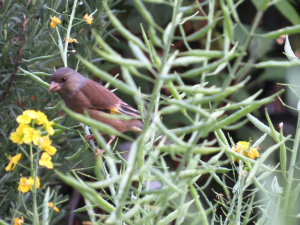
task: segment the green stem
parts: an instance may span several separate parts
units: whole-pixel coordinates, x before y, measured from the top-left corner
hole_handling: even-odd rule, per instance
[[[283,216],[286,217],[289,210],[290,196],[292,185],[294,173],[295,165],[297,156],[297,152],[299,144],[300,126],[300,111],[298,111],[298,117],[297,128],[294,141],[293,150],[289,167],[288,177],[288,181],[285,190],[284,200],[283,207]]]
[[[238,184],[239,182],[238,187],[238,192],[237,194],[238,198],[238,202],[236,212],[236,223],[234,224],[239,224],[242,222],[240,221],[241,215],[241,211],[243,195],[242,186],[242,181],[241,183],[242,177],[242,173],[244,165],[242,160],[239,160],[239,169]]]
[[[33,153],[32,142],[30,145],[30,158],[31,178],[34,179],[34,183],[32,191],[33,201],[33,225],[38,225],[39,223],[37,207],[36,192],[36,179],[37,169],[35,172],[34,168]],[[36,167],[35,168],[36,170]]]
[[[229,86],[233,79],[233,78],[237,78],[237,82],[239,81],[238,77],[234,77],[238,70],[241,64],[242,59],[243,59],[249,44],[251,40],[255,34],[255,30],[256,30],[263,15],[263,11],[260,9],[259,9],[254,19],[254,21],[252,25],[250,30],[249,35],[247,35],[246,39],[240,50],[240,54],[239,55],[235,61],[232,69],[229,76],[224,80],[223,85],[223,89],[224,89]],[[213,110],[214,109],[219,105],[219,101],[216,101],[213,106]]]
[[[77,1],[79,0],[74,0],[72,11],[70,18],[69,25],[67,31],[66,39],[65,40],[64,52],[63,59],[64,65],[65,67],[69,66],[67,64],[67,57],[68,41],[70,36],[72,25],[72,24],[74,17],[77,5]]]
[[[34,173],[33,175],[34,171],[33,164],[33,153],[32,144],[30,144],[30,162],[31,166],[30,164],[31,173],[31,177],[33,177]]]
[[[175,29],[177,25],[178,24],[175,24],[177,15],[180,7],[183,1],[177,0],[174,1],[174,6],[172,20],[172,25],[169,37],[168,38],[168,42],[164,49],[162,60],[162,64],[159,70],[159,74],[161,75],[165,75],[166,74],[161,74],[165,65],[166,65],[167,58],[170,46],[173,40]],[[153,108],[154,104],[158,104],[159,96],[160,90],[162,86],[163,82],[159,76],[155,84],[155,86],[156,90],[152,93],[155,95],[154,101],[151,102],[151,108]],[[169,195],[170,194],[166,194],[161,197],[165,200],[162,201],[161,209],[158,213],[154,219],[154,225],[158,222],[165,211],[165,209],[167,202],[166,200]],[[155,118],[157,114],[157,110],[154,115],[154,119]],[[147,120],[148,118],[150,116],[147,116]],[[152,111],[147,111],[150,112]]]
[[[213,20],[214,14],[215,0],[213,0],[209,2],[209,8],[208,23],[211,23]],[[208,33],[207,34],[206,41],[206,45],[205,50],[208,51],[210,50],[211,42],[212,29],[209,29]],[[203,72],[201,76],[201,81],[200,83],[204,85],[206,76],[206,72]],[[205,60],[203,63],[203,67],[206,67],[208,63],[208,60]]]

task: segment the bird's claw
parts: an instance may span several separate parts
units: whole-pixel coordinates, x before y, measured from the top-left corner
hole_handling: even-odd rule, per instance
[[[86,135],[85,139],[88,144],[92,138],[93,141],[95,141],[95,138],[93,134],[88,134],[90,135]]]
[[[89,143],[90,140],[93,139],[91,140],[95,141],[95,138],[93,134],[89,134],[88,136],[87,134],[85,138],[87,143]],[[106,133],[100,132],[100,135],[104,135]]]

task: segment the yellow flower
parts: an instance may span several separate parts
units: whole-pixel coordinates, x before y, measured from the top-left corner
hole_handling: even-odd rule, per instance
[[[69,36],[68,43],[78,43],[77,39],[74,39],[70,37]],[[65,42],[66,38],[64,38],[63,42]]]
[[[246,154],[246,157],[253,159],[255,159],[255,157],[260,157],[259,153],[258,152],[259,148],[257,147],[250,147],[250,149],[246,152],[246,150],[247,150],[249,146],[249,142],[241,141],[240,141],[236,144],[236,148],[234,147],[230,148],[234,151],[240,153],[242,153],[242,155],[245,155],[245,152]],[[235,160],[237,160],[236,158]]]
[[[24,134],[23,129],[28,127],[29,129],[29,126],[24,124],[20,123],[18,129],[17,127],[16,132],[11,133],[10,140],[11,138],[12,142],[20,144],[24,143],[23,142],[23,138]]]
[[[37,112],[33,110],[27,110],[23,112],[23,114],[31,118],[32,119],[36,119],[37,117]]]
[[[24,143],[23,142],[23,133],[13,132],[10,137],[10,138],[12,141],[12,142],[20,144]]]
[[[39,132],[40,132],[39,130],[35,130],[35,129],[28,126],[26,127],[24,127],[23,130],[24,135],[23,140],[24,143],[28,144],[32,142],[33,142],[34,145],[38,145],[39,143],[40,137]]]
[[[17,119],[16,119],[18,123],[28,124],[30,123],[32,119],[36,119],[37,115],[37,112],[33,110],[27,110],[23,112],[23,114],[18,116]]]
[[[22,115],[18,116],[17,119],[18,123],[20,123],[19,127],[16,132],[12,133],[11,135],[11,139],[14,143],[18,143],[21,144],[24,142],[27,144],[33,141],[36,146],[37,144],[37,137],[38,139],[37,133],[40,131],[35,131],[34,129],[30,127],[25,125],[29,124],[32,120],[38,125],[43,125],[44,129],[48,132],[48,134],[52,135],[54,134],[54,130],[51,126],[55,123],[53,121],[49,122],[46,115],[43,112],[31,110],[25,110]],[[31,133],[33,135],[28,135]]]
[[[17,156],[11,157],[11,155],[10,155],[6,158],[10,160],[9,164],[5,168],[6,171],[10,171],[14,170],[14,169],[16,166],[18,162],[21,158],[22,154],[18,153],[20,154],[15,155]]]
[[[46,115],[42,112],[41,111],[37,111],[37,112],[33,110],[27,110],[23,112],[23,114],[18,116],[17,118],[17,122],[21,124],[28,124],[33,120],[37,125],[41,125],[48,122],[49,124],[49,122]]]
[[[51,161],[51,156],[46,152],[45,151],[42,155],[40,161],[39,159],[39,164],[40,166],[44,166],[48,168],[49,169],[53,169],[53,163]]]
[[[40,138],[40,148],[48,153],[48,154],[53,155],[55,154],[57,150],[56,149],[55,147],[51,146],[51,142],[48,136],[44,136]]]
[[[47,118],[47,117],[43,112],[39,111],[37,113],[36,120],[37,118],[36,123],[38,125],[42,125],[46,119],[47,122],[48,121]]]
[[[54,16],[52,17],[50,16],[51,21],[50,24],[51,28],[55,28],[56,26],[56,24],[61,24],[61,22],[58,18]]]
[[[20,220],[19,218],[14,218],[14,225],[22,225],[20,224],[24,223],[24,219],[22,215]]]
[[[30,190],[32,190],[32,186],[34,185],[34,180],[31,176],[28,180],[28,181],[30,185]],[[36,177],[36,183],[37,181],[36,186],[36,188],[39,189],[40,187],[40,182],[39,177]]]
[[[34,145],[38,145],[40,137],[39,133],[40,131],[30,127],[28,125],[20,123],[18,129],[17,127],[16,132],[11,133],[10,139],[15,143],[22,144],[23,142],[27,144],[29,144],[33,141]]]
[[[55,123],[52,121],[50,123],[46,117],[47,120],[45,120],[43,125],[44,129],[48,132],[49,135],[53,135],[55,133],[53,127],[51,126]]]
[[[48,205],[48,207],[52,208],[52,206],[54,210],[54,211],[59,212],[59,209],[56,207],[55,206],[53,207],[53,203],[51,202],[49,202]]]
[[[18,123],[29,124],[31,122],[31,118],[27,115],[24,115],[24,112],[23,115],[19,115],[16,120],[17,120]]]
[[[21,177],[20,179],[20,183],[18,187],[18,190],[22,192],[23,193],[25,193],[29,191],[30,190],[32,190],[32,186],[34,185],[34,179],[30,177],[30,178],[27,179],[26,177]],[[36,177],[37,182],[36,187],[37,189],[40,188],[40,182],[39,177]]]
[[[260,157],[259,153],[258,153],[257,149],[253,148],[250,148],[246,155],[248,158],[255,159],[255,157]]]
[[[91,24],[94,19],[91,14],[90,17],[87,13],[83,18],[87,24]]]
[[[20,179],[20,183],[18,187],[18,190],[22,192],[23,193],[25,193],[29,191],[30,187],[30,185],[27,178],[25,177],[21,177]]]

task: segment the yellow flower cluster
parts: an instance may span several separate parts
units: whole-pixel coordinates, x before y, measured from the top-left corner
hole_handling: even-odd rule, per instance
[[[54,146],[50,146],[51,142],[48,136],[45,136],[41,137],[39,133],[40,133],[40,131],[33,128],[34,124],[41,125],[42,125],[49,135],[53,135],[54,134],[54,130],[52,126],[54,123],[53,121],[49,122],[46,115],[42,112],[39,111],[37,112],[33,110],[27,110],[23,112],[23,114],[17,117],[17,122],[19,123],[19,127],[16,130],[16,131],[11,134],[10,138],[14,143],[23,144],[23,143],[28,144],[32,143],[37,146],[40,145],[41,148],[45,151],[52,155],[55,154],[56,150]],[[32,126],[28,125],[31,124]]]
[[[22,215],[20,220],[19,218],[14,218],[14,225],[22,225],[20,224],[24,223],[24,219]]]
[[[31,177],[27,179],[26,177],[21,177],[20,179],[20,183],[18,187],[18,190],[22,192],[23,193],[25,193],[29,191],[30,189],[32,192],[32,187],[34,184],[34,179]],[[40,182],[39,177],[36,177],[36,188],[40,188]]]
[[[68,43],[78,43],[77,39],[74,39],[70,37],[69,36]],[[64,38],[63,42],[65,42],[66,38]]]
[[[53,206],[54,211],[59,212],[59,209],[58,208],[54,206],[52,202],[49,202],[48,205],[49,208],[52,208]]]
[[[52,126],[54,123],[52,120],[50,123],[46,116],[43,112],[31,110],[27,110],[23,112],[23,114],[18,116],[16,120],[19,124],[18,128],[11,134],[10,138],[14,143],[23,144],[23,143],[28,144],[32,143],[39,148],[44,151],[39,161],[39,165],[47,167],[49,169],[53,169],[53,164],[51,161],[51,155],[54,155],[57,151],[55,147],[51,145],[51,141],[49,136],[54,134],[54,130]],[[30,177],[31,178],[21,177],[19,186],[18,190],[25,193],[32,189],[32,185],[34,185],[34,179]],[[6,167],[6,171],[14,170],[18,162],[21,158],[22,154],[18,154],[12,157],[9,154],[8,158],[10,161]],[[40,126],[42,125],[48,134],[47,136],[40,136],[40,130],[37,130],[34,128],[35,124]],[[37,189],[40,185],[39,179],[37,176]]]
[[[56,26],[56,24],[61,24],[60,18],[59,20],[57,17],[53,16],[54,17],[50,16],[51,21],[50,24],[51,28],[55,28]]]
[[[234,151],[240,153],[241,153],[244,157],[246,153],[246,156],[247,157],[251,159],[255,159],[256,157],[260,157],[258,150],[260,148],[256,147],[252,147],[246,152],[246,150],[247,150],[249,146],[249,142],[241,141],[240,141],[236,144],[236,148],[234,147],[230,148]],[[235,160],[237,160],[236,158]]]
[[[83,18],[87,24],[91,24],[93,21],[94,19],[91,14],[90,17],[87,13]]]

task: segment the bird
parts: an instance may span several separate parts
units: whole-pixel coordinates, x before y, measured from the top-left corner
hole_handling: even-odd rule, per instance
[[[123,101],[107,88],[96,82],[83,76],[79,72],[67,67],[63,67],[58,69],[52,74],[50,79],[51,81],[49,91],[53,92],[57,92],[64,101],[67,107],[71,110],[77,113],[84,114],[86,111],[91,118],[106,124],[114,128],[122,133],[128,131],[141,132],[143,127],[143,123],[141,120],[140,112]],[[121,114],[133,117],[131,120],[125,120],[108,117],[104,114]],[[111,135],[107,145],[111,144],[116,137]],[[105,151],[101,150],[98,152],[102,153]],[[91,135],[85,138],[91,138]]]

